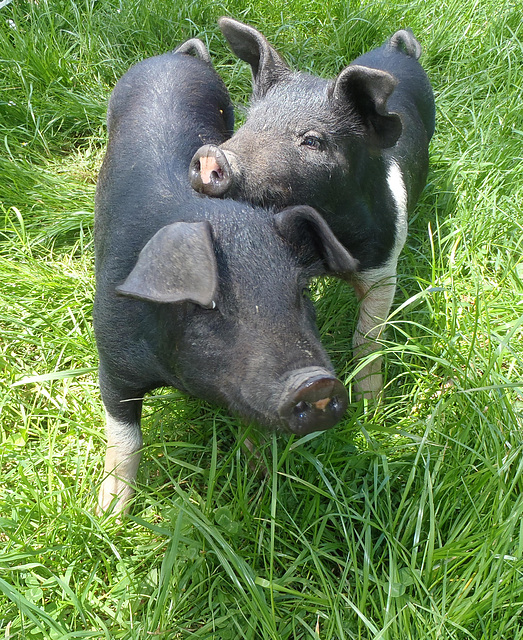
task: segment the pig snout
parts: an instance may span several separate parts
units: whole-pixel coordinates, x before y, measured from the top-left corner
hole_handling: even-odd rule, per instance
[[[287,381],[283,392],[278,410],[280,417],[285,423],[290,431],[298,435],[305,435],[312,432],[325,430],[331,428],[341,419],[347,408],[347,392],[343,384],[326,370],[308,368],[292,373]]]
[[[196,152],[191,161],[189,171],[189,177],[192,188],[198,192],[210,196],[221,196],[228,190],[232,182],[232,170],[223,152],[218,146],[208,144],[203,146]]]

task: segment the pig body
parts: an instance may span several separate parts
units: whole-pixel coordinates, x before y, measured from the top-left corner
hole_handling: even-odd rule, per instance
[[[105,465],[106,474],[99,496],[99,509],[125,509],[136,474],[142,442],[140,423],[143,395],[156,387],[167,385],[230,408],[247,420],[299,434],[334,426],[346,408],[346,390],[334,375],[330,360],[319,342],[311,302],[303,295],[309,276],[347,268],[356,264],[315,211],[303,206],[277,213],[237,202],[208,198],[195,193],[187,182],[187,166],[201,143],[221,144],[232,130],[232,111],[228,93],[210,64],[203,43],[192,39],[175,52],[149,59],[132,67],[115,86],[108,108],[108,146],[97,184],[95,215],[96,294],[94,309],[94,324],[100,360],[100,388],[105,409],[108,446]]]
[[[360,301],[360,313],[353,344],[356,357],[370,356],[356,375],[357,391],[367,397],[376,397],[382,386],[380,358],[371,356],[391,306],[395,289],[397,260],[406,239],[408,214],[414,206],[425,184],[428,170],[428,145],[434,131],[435,109],[431,85],[418,60],[421,50],[417,40],[408,31],[399,31],[383,46],[358,58],[332,80],[292,71],[262,35],[253,28],[228,18],[222,18],[219,25],[235,53],[252,66],[254,88],[252,101],[245,124],[228,140],[218,147],[211,145],[202,147],[193,158],[190,171],[193,188],[208,195],[232,197],[279,208],[294,204],[307,204],[315,207],[323,216],[341,242],[359,262],[358,273],[338,274],[352,283]],[[203,158],[215,170],[202,175],[200,165]]]

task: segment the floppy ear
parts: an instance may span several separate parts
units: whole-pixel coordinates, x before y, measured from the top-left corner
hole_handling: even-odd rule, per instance
[[[193,38],[186,41],[177,47],[173,52],[174,53],[193,55],[198,58],[210,64],[212,63],[210,55],[205,45],[202,41],[197,38]]]
[[[228,41],[233,52],[241,59],[250,64],[253,77],[253,93],[255,98],[260,98],[275,84],[288,77],[292,72],[280,54],[272,47],[264,36],[255,29],[243,23],[227,17],[222,17],[217,21],[223,34]]]
[[[163,227],[152,237],[140,252],[136,265],[122,285],[116,287],[116,292],[129,297],[161,303],[170,303],[188,301],[198,304],[203,307],[212,308],[217,291],[218,281],[216,259],[211,237],[211,226],[207,221],[194,223],[178,222]]]
[[[388,111],[387,101],[397,85],[397,80],[390,74],[384,71],[358,65],[350,65],[343,70],[336,79],[332,88],[332,96],[333,100],[355,112],[360,119],[365,129],[365,136],[371,144],[379,148],[387,148],[395,145],[402,131],[402,124],[399,116],[395,113]]]
[[[303,205],[299,205],[284,209],[274,216],[277,230],[294,248],[298,255],[307,258],[312,262],[319,259],[323,264],[328,274],[345,277],[357,271],[358,262],[338,240],[327,223],[314,208]]]

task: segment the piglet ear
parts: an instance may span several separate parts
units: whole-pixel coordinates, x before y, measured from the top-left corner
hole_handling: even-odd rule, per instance
[[[346,278],[358,270],[358,262],[338,240],[327,223],[315,209],[304,205],[300,205],[287,208],[278,213],[274,217],[277,230],[292,246],[301,259],[312,264],[319,261],[323,264],[326,273]]]
[[[397,85],[397,80],[390,74],[384,71],[358,65],[350,65],[341,72],[334,82],[332,89],[332,99],[344,108],[348,108],[355,113],[363,125],[364,129],[364,134],[369,143],[379,148],[388,148],[394,146],[402,132],[402,124],[399,116],[387,109],[387,101]]]
[[[202,41],[197,38],[193,38],[186,41],[177,47],[172,53],[192,55],[210,64],[212,63],[210,55],[205,45]]]
[[[255,98],[260,98],[275,84],[289,77],[292,72],[283,58],[269,43],[263,35],[255,29],[243,23],[227,17],[222,17],[217,21],[223,34],[228,41],[232,50],[238,57],[251,65],[253,77],[253,94]]]
[[[207,221],[194,223],[178,222],[163,227],[152,237],[140,252],[136,265],[122,285],[115,287],[118,293],[129,297],[161,303],[170,303],[186,301],[193,302],[203,307],[212,308],[218,287],[217,264],[211,237],[211,226]]]

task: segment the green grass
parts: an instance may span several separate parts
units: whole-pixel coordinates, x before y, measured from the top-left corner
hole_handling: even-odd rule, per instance
[[[0,637],[11,638],[179,639],[454,640],[523,640],[523,108],[523,16],[517,0],[368,1],[164,2],[157,0],[15,0],[0,10],[0,490]],[[105,108],[112,86],[134,61],[169,50],[189,36],[204,39],[237,104],[245,103],[251,89],[248,68],[233,57],[216,27],[217,16],[231,14],[260,28],[294,66],[330,76],[363,51],[382,43],[394,30],[410,25],[420,40],[437,99],[437,131],[431,147],[431,172],[400,261],[398,291],[384,347],[387,400],[376,407],[352,404],[343,422],[330,432],[300,439],[269,435],[259,448],[269,473],[264,480],[253,473],[242,445],[246,429],[226,412],[166,389],[147,401],[144,415],[145,449],[131,515],[122,523],[94,516],[96,494],[103,475],[104,436],[91,312],[94,289],[92,233],[94,185],[105,147]],[[319,282],[317,307],[322,336],[341,377],[349,384],[355,371],[349,349],[356,311],[353,293],[340,282]]]

